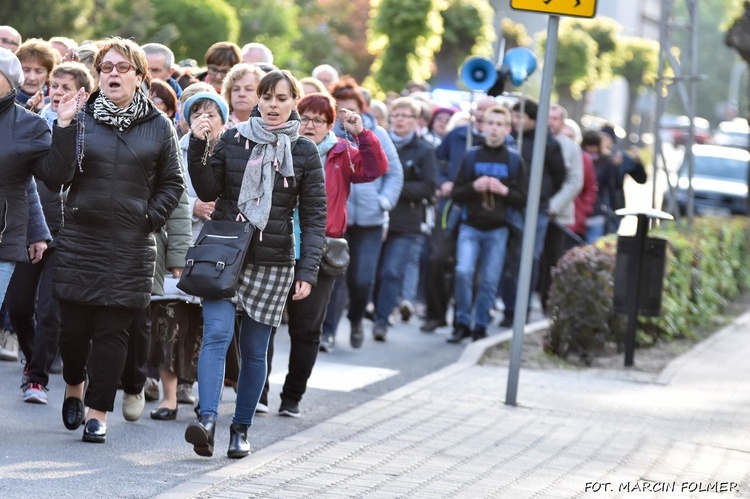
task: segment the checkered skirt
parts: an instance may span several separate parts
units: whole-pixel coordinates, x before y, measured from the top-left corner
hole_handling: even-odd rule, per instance
[[[268,266],[248,264],[245,268],[240,278],[240,282],[237,293],[237,300],[240,308],[255,321],[275,327],[280,325],[283,311],[288,295],[294,280],[294,266]]]

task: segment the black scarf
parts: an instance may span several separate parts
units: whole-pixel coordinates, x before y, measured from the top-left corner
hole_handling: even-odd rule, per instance
[[[139,88],[137,89],[133,100],[129,106],[122,108],[118,107],[101,92],[96,98],[94,104],[94,118],[98,121],[116,127],[121,131],[129,127],[134,121],[145,116],[149,112],[148,99]]]

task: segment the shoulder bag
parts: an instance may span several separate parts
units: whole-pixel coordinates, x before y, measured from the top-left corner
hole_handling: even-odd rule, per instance
[[[188,249],[186,256],[186,265],[177,287],[186,293],[208,299],[219,299],[230,298],[235,295],[245,259],[255,229],[248,221],[220,220],[207,220],[193,246]]]
[[[347,240],[343,238],[335,238],[326,236],[323,254],[320,264],[320,271],[330,276],[337,276],[343,274],[347,269],[350,259],[349,249]]]

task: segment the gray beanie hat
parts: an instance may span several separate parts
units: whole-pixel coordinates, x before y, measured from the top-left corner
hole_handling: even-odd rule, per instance
[[[0,48],[0,73],[2,73],[8,81],[12,89],[16,89],[23,83],[24,79],[21,63],[14,53],[9,50],[4,48]]]

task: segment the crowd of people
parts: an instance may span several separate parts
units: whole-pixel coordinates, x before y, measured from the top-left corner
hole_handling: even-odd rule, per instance
[[[23,360],[21,388],[25,402],[46,404],[50,373],[62,372],[65,388],[61,419],[68,430],[83,428],[83,441],[101,443],[107,440],[107,415],[113,411],[118,388],[123,389],[122,412],[128,422],[140,419],[147,400],[160,400],[150,417],[156,420],[176,420],[179,403],[194,404],[197,420],[187,425],[185,439],[199,456],[212,456],[222,390],[229,385],[237,392],[227,456],[240,459],[252,450],[247,436],[255,414],[269,412],[268,386],[276,329],[286,322],[291,341],[287,375],[280,396],[279,415],[301,417],[300,404],[320,352],[335,356],[338,325],[346,311],[350,347],[361,350],[367,338],[366,319],[373,321],[369,334],[376,343],[387,343],[394,322],[420,317],[425,334],[452,325],[449,344],[486,337],[496,315],[499,327],[512,326],[523,231],[536,231],[532,290],[544,291],[545,276],[562,248],[591,242],[618,228],[615,210],[624,205],[623,182],[626,174],[642,184],[647,178],[642,164],[635,156],[618,149],[614,126],[582,132],[561,106],[552,105],[548,116],[541,116],[532,97],[512,102],[488,96],[448,105],[434,101],[427,85],[411,82],[402,93],[377,100],[355,80],[325,63],[298,77],[273,65],[273,51],[260,43],[217,42],[208,48],[202,65],[191,59],[177,63],[169,47],[114,37],[78,43],[68,38],[26,39],[11,26],[0,26],[0,134],[7,139],[0,146],[0,298],[3,306],[0,360]],[[209,219],[249,221],[255,230],[233,299],[200,299],[177,288],[188,249]],[[527,199],[537,126],[547,130],[540,200]],[[322,264],[325,252],[338,243],[348,247],[348,268],[336,270]],[[537,227],[523,227],[527,202],[540,204]],[[501,321],[495,308],[498,296],[506,308]]]

